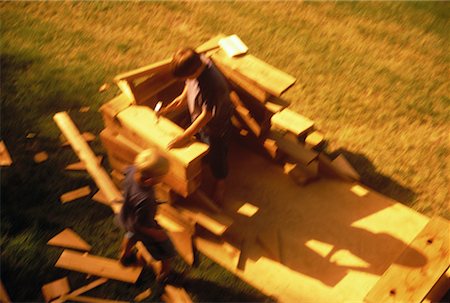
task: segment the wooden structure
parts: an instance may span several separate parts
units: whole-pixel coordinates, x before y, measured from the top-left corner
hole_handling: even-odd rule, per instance
[[[280,97],[296,80],[291,76],[256,58],[249,53],[231,59],[216,44],[224,36],[217,36],[196,49],[212,59],[226,77],[232,90],[230,97],[236,109],[232,121],[238,133],[230,148],[230,171],[224,209],[220,212],[204,208],[198,201],[198,188],[207,187],[208,181],[197,177],[202,174],[201,160],[208,148],[195,142],[184,149],[166,150],[167,142],[183,129],[185,113],[157,119],[152,110],[158,101],[167,104],[180,93],[183,85],[171,77],[169,70],[169,59],[119,75],[114,79],[123,93],[101,107],[106,129],[100,134],[112,168],[119,173],[144,148],[155,146],[171,160],[171,170],[164,182],[173,190],[187,199],[179,199],[170,206],[179,221],[189,221],[205,227],[204,231],[196,235],[195,244],[201,252],[263,292],[283,302],[378,302],[387,300],[385,295],[420,302],[427,299],[430,289],[448,289],[448,280],[443,278],[449,267],[448,239],[443,236],[449,227],[448,221],[441,219],[430,219],[359,184],[359,174],[343,156],[332,158],[320,148],[323,142],[323,135],[315,129],[314,122],[287,108],[288,103]],[[164,214],[161,221],[175,227]]]

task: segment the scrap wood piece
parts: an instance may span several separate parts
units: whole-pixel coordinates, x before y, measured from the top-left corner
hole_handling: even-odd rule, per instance
[[[261,135],[262,131],[261,127],[252,116],[249,110],[248,110],[240,99],[236,92],[232,91],[231,93],[230,91],[230,99],[235,106],[235,109],[239,116],[246,125],[248,129],[252,131],[255,136],[258,137]]]
[[[48,245],[57,246],[76,249],[84,251],[89,251],[91,250],[91,246],[76,233],[71,229],[67,228],[52,238],[47,242]]]
[[[449,266],[450,243],[449,238],[450,225],[449,221],[440,217],[433,217],[399,257],[385,272],[369,292],[365,298],[365,302],[373,303],[378,302],[422,302],[428,293],[441,277],[448,270]],[[425,259],[425,264],[412,266],[404,266],[408,264],[420,264],[424,262]]]
[[[194,244],[192,238],[192,234],[189,232],[183,231],[180,231],[176,232],[168,232],[168,235],[174,245],[175,248],[180,256],[188,265],[192,266],[194,262],[194,250],[193,246]]]
[[[0,302],[5,303],[10,303],[11,301],[9,296],[7,292],[5,287],[4,286],[2,281],[0,279]]]
[[[112,279],[130,283],[135,283],[139,276],[143,268],[141,266],[125,267],[117,260],[77,252],[65,249],[54,266],[58,267],[81,272],[93,275]]]
[[[86,168],[85,163],[80,161],[81,162],[76,162],[68,165],[64,168],[67,170],[72,171],[77,171],[86,170]],[[103,156],[97,156],[97,158],[99,165],[100,165],[103,159]]]
[[[286,130],[293,133],[298,137],[313,129],[314,125],[313,121],[287,108],[286,108],[281,111],[274,114],[271,118],[271,122],[273,126],[282,130]]]
[[[166,285],[164,289],[165,291],[161,298],[164,302],[169,303],[192,303],[192,301],[188,294],[186,292],[184,288],[178,287],[171,285]]]
[[[85,186],[78,189],[71,191],[68,192],[62,195],[61,194],[60,201],[63,203],[67,203],[86,196],[90,194],[91,191],[89,186]]]
[[[9,153],[3,140],[1,141],[0,142],[0,166],[9,166],[12,164],[12,160]]]
[[[41,163],[46,161],[47,159],[48,161],[48,153],[44,151],[41,152],[37,153],[36,153],[33,158],[34,162],[37,163]]]
[[[122,201],[122,196],[106,172],[98,163],[95,155],[79,132],[75,125],[70,118],[67,112],[59,112],[52,117],[64,135],[68,140],[73,149],[77,155],[86,165],[86,169],[97,185],[103,191],[110,202],[117,201]]]
[[[276,144],[277,148],[286,154],[294,160],[304,165],[308,165],[311,162],[318,157],[318,153],[308,149],[298,142],[293,142],[283,136],[283,134],[272,129],[269,133],[268,138],[274,140]]]
[[[54,299],[64,295],[70,292],[70,290],[69,281],[67,277],[62,278],[54,281],[43,285],[41,289],[45,302],[49,302]]]
[[[343,154],[341,154],[333,160],[331,162],[335,169],[339,171],[343,174],[356,181],[360,180],[360,176],[352,166],[347,160]]]
[[[105,278],[100,278],[96,280],[73,291],[67,294],[62,295],[59,299],[55,300],[54,300],[50,303],[62,303],[68,300],[78,296],[95,288],[107,282],[109,280]]]
[[[149,288],[147,289],[136,296],[135,297],[133,300],[135,302],[140,302],[150,297],[152,293],[151,289]]]
[[[257,83],[261,87],[272,95],[279,96],[295,83],[296,79],[292,76],[255,57],[254,55],[248,54],[242,56],[230,58],[222,49],[213,55],[213,59],[241,74],[245,77]]]
[[[100,190],[98,190],[94,196],[93,195],[92,200],[109,206],[110,204],[107,199],[104,193]]]

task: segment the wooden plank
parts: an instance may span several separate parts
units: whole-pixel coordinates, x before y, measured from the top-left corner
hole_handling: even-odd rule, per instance
[[[275,140],[277,147],[286,154],[299,163],[307,165],[319,156],[317,153],[306,148],[299,143],[293,142],[285,138],[282,133],[272,130],[269,133],[268,138]]]
[[[58,299],[51,302],[54,303],[62,303],[71,298],[74,297],[78,296],[95,288],[107,282],[109,280],[105,278],[100,278],[96,280],[73,291],[65,295],[63,295]]]
[[[66,166],[65,169],[71,171],[77,171],[86,170],[86,167],[84,163],[80,161],[80,162],[73,163]],[[103,156],[97,156],[98,163],[101,164],[102,160],[103,160]]]
[[[238,72],[233,70],[221,62],[220,59],[216,59],[213,54],[212,59],[217,68],[222,72],[225,77],[235,85],[239,87],[248,93],[252,96],[259,101],[263,103],[269,98],[269,94],[265,90],[258,86],[255,82],[250,79],[246,78]]]
[[[135,86],[132,90],[136,104],[139,105],[144,104],[161,91],[175,83],[177,79],[173,77],[169,70],[165,71],[162,71],[158,73],[152,75],[140,83],[135,85]]]
[[[81,272],[93,275],[130,283],[135,283],[139,276],[142,270],[142,267],[125,267],[117,260],[86,254],[84,254],[69,250],[64,250],[55,265],[57,267]]]
[[[62,195],[61,195],[60,199],[61,203],[65,203],[70,202],[75,200],[86,196],[90,194],[91,191],[89,186],[85,186],[78,189],[71,191],[68,192]]]
[[[1,141],[0,142],[0,166],[9,166],[13,163],[9,153],[3,140]]]
[[[62,278],[54,281],[43,285],[41,289],[45,302],[49,302],[54,299],[66,294],[70,291],[69,281],[67,277]]]
[[[233,221],[232,219],[224,215],[210,212],[206,210],[191,206],[184,206],[179,208],[180,212],[184,215],[188,217],[214,234],[220,236],[232,225]]]
[[[434,216],[400,256],[386,271],[380,278],[373,288],[369,292],[365,298],[365,302],[375,303],[376,302],[421,302],[443,274],[449,269],[449,262],[450,244],[449,238],[450,226],[449,221],[439,217]],[[426,262],[423,266],[411,267],[404,266],[403,264],[420,264],[425,257]]]
[[[180,127],[164,117],[157,119],[155,114],[150,108],[142,106],[132,106],[119,113],[118,118],[123,126],[122,130],[122,134],[130,140],[132,140],[143,148],[155,147],[159,149],[162,154],[168,158],[172,172],[175,168],[183,170],[176,173],[178,177],[182,176],[184,171],[184,176],[192,176],[194,179],[202,169],[201,159],[208,151],[208,145],[195,141],[193,141],[184,147],[180,148],[168,149],[168,144],[176,137],[182,134],[185,131]]]
[[[300,136],[304,134],[313,129],[314,125],[313,121],[291,110],[286,108],[279,112],[274,114],[271,119],[272,126],[273,126],[282,130],[286,130],[291,132],[297,136]]]
[[[68,140],[77,155],[86,165],[86,169],[97,185],[104,193],[110,202],[118,201],[122,201],[122,196],[105,171],[98,163],[96,157],[84,139],[83,139],[75,125],[70,118],[67,112],[59,112],[52,117],[64,135]]]
[[[52,238],[46,243],[49,245],[63,247],[81,250],[84,251],[89,251],[91,250],[91,246],[76,233],[72,230],[69,228],[67,228]]]
[[[11,301],[9,296],[7,292],[5,287],[4,286],[2,281],[0,279],[0,301],[3,303],[10,303]]]
[[[213,55],[212,58],[216,61],[241,74],[245,77],[255,82],[262,88],[271,94],[276,96],[280,96],[285,91],[295,83],[296,79],[290,75],[249,54],[242,56],[230,58],[222,49]]]
[[[236,92],[232,91],[230,94],[230,99],[235,106],[235,109],[238,114],[249,130],[251,130],[256,137],[260,136],[262,132],[261,127],[255,120],[252,116],[249,111],[242,102]]]
[[[117,75],[114,79],[115,82],[118,83],[121,81],[130,81],[146,76],[156,73],[168,70],[170,69],[170,63],[172,59],[170,58],[171,59],[167,59],[139,68]]]
[[[343,154],[341,154],[333,160],[331,162],[335,169],[339,171],[343,174],[356,181],[360,181],[360,176],[347,160]]]

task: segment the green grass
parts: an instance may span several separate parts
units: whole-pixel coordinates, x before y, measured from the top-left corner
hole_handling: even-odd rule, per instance
[[[58,201],[60,194],[86,184],[95,185],[86,174],[64,172],[64,166],[77,160],[72,150],[59,148],[59,131],[52,119],[54,113],[66,109],[81,131],[99,132],[104,126],[97,108],[119,91],[113,86],[105,93],[98,93],[98,88],[119,73],[166,58],[182,45],[196,46],[218,33],[238,34],[253,54],[296,77],[298,83],[285,94],[293,109],[314,120],[329,140],[329,149],[343,152],[361,174],[363,183],[429,216],[440,215],[450,219],[448,210],[449,116],[449,4],[445,2],[354,2],[348,3],[240,2],[1,2],[0,6],[1,18],[1,138],[5,141],[14,161],[12,168],[1,168],[1,278],[14,301],[41,301],[40,286],[68,273],[53,266],[61,250],[44,245],[48,239],[63,228],[70,227],[94,246],[93,253],[109,257],[117,256],[121,233],[113,224],[110,210],[86,200],[62,206]],[[188,291],[197,301],[262,301],[264,297],[204,257],[199,269],[194,270]],[[91,294],[110,298],[128,299],[148,286],[109,282]],[[45,149],[51,158],[38,166],[32,159],[34,153]],[[69,273],[72,289],[86,283],[82,274]],[[24,138],[29,131],[39,134],[34,140]],[[81,106],[91,106],[90,113],[78,113]],[[92,146],[99,155],[103,151],[98,141]],[[144,273],[144,278],[152,282],[152,273]]]

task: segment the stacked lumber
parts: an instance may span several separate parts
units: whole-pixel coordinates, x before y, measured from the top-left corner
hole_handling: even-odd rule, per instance
[[[122,173],[126,167],[134,162],[134,159],[138,153],[147,148],[156,148],[170,161],[170,168],[169,173],[162,179],[163,183],[167,184],[176,192],[182,196],[186,197],[197,189],[200,186],[202,165],[201,160],[203,156],[207,153],[208,145],[199,142],[193,141],[185,147],[168,150],[167,146],[171,140],[183,133],[183,129],[165,117],[161,117],[157,118],[153,110],[146,106],[131,105],[114,114],[115,118],[114,126],[108,127],[103,130],[100,135],[101,140],[107,152],[111,167],[118,172]],[[104,121],[112,121],[107,116]],[[118,100],[113,98],[112,103]],[[103,112],[106,116],[110,114]]]

